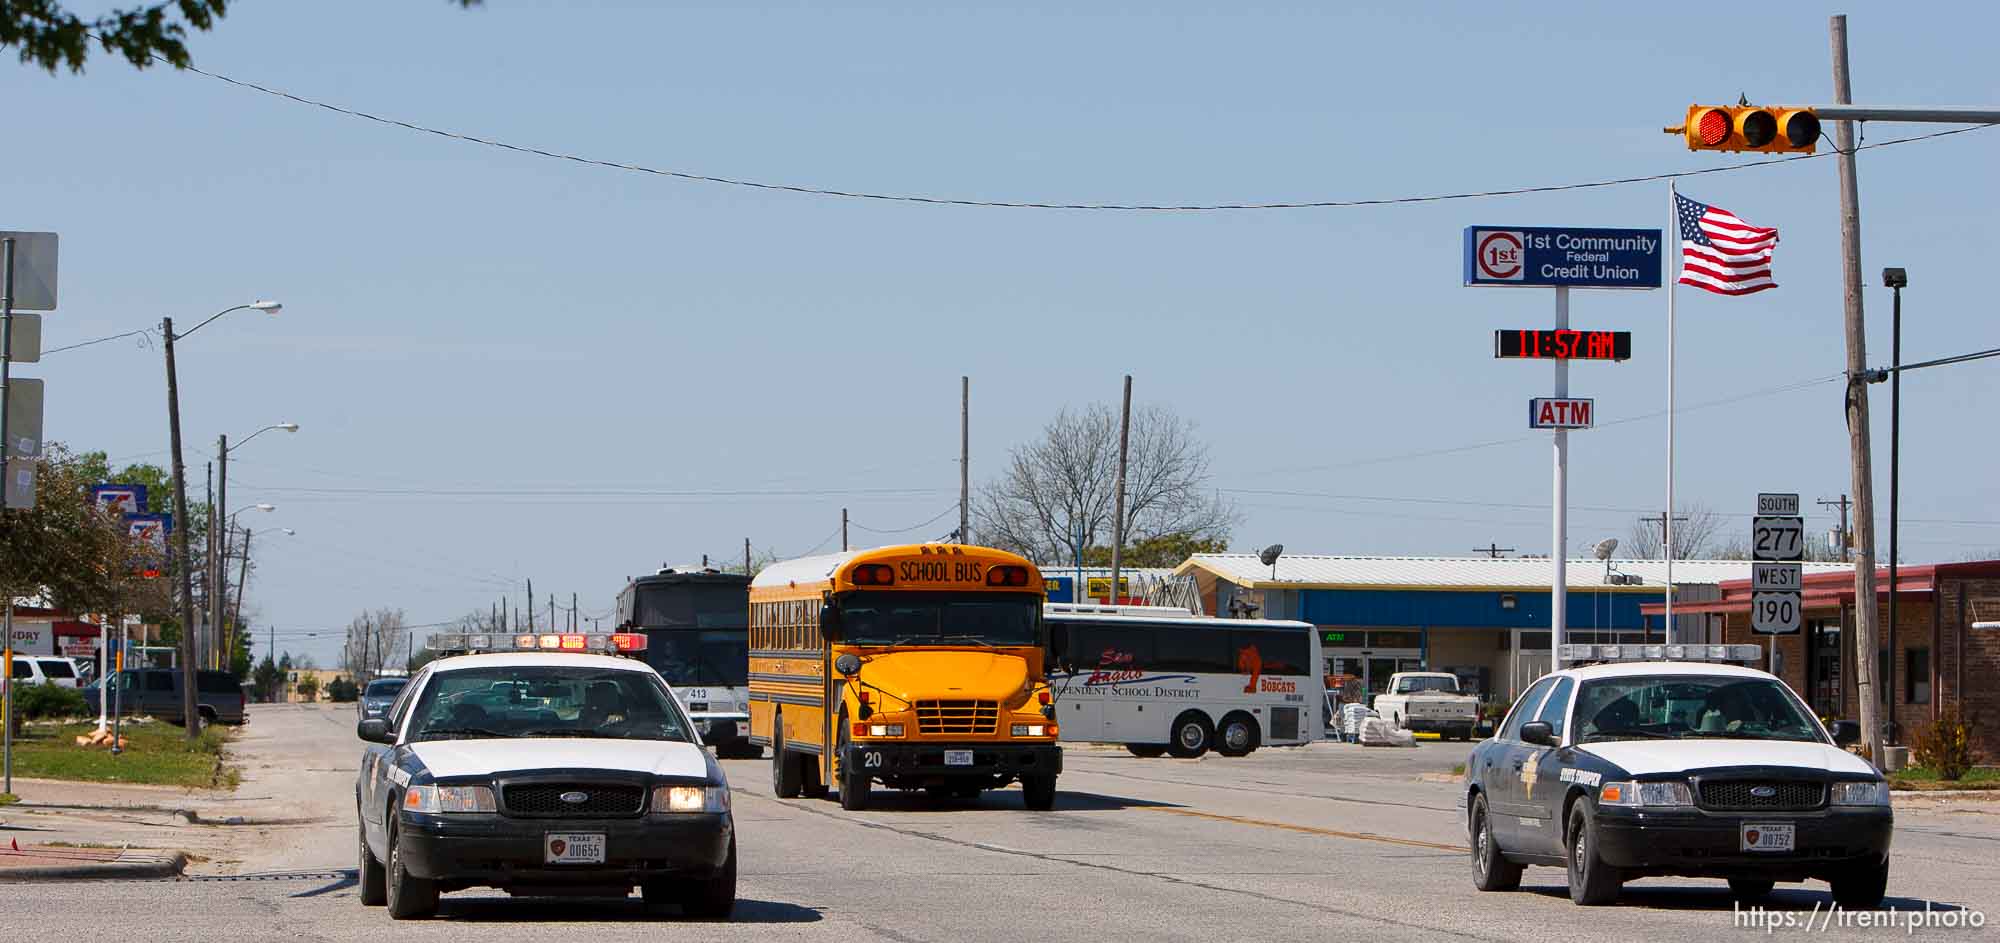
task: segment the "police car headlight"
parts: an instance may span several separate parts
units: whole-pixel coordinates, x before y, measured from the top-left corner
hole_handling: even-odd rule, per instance
[[[652,792],[652,811],[661,814],[710,812],[715,813],[726,812],[730,809],[727,786],[658,786]]]
[[[1691,793],[1686,784],[1681,782],[1627,782],[1604,783],[1600,788],[1599,803],[1605,805],[1632,807],[1676,807],[1693,805]]]
[[[1831,803],[1835,805],[1850,806],[1889,806],[1889,793],[1886,783],[1881,781],[1872,782],[1837,782],[1832,785]]]
[[[480,785],[462,786],[419,785],[410,787],[404,792],[403,806],[405,810],[422,813],[491,813],[497,811],[494,794],[489,787]]]

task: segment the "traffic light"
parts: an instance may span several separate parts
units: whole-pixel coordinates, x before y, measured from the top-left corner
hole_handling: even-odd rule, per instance
[[[1689,107],[1683,126],[1665,129],[1668,133],[1683,134],[1690,150],[1741,152],[1813,154],[1820,134],[1820,121],[1811,109],[1779,106],[1717,106],[1696,104]]]

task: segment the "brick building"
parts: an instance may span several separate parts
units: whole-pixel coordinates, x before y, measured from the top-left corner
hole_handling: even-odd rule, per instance
[[[1877,576],[1879,651],[1876,675],[1893,713],[1888,743],[1908,745],[1943,709],[1956,705],[1974,726],[1972,741],[1977,763],[2000,764],[2000,651],[2000,560],[1900,566],[1898,612],[1891,657],[1887,610],[1888,570],[1881,568]],[[1859,715],[1853,666],[1855,591],[1851,574],[1808,572],[1803,581],[1803,632],[1777,639],[1775,672],[1804,696],[1820,716],[1855,720]],[[1763,644],[1767,639],[1750,632],[1750,581],[1721,582],[1719,600],[1676,603],[1676,614],[1711,614],[1709,638],[1679,640]],[[1655,615],[1662,607],[1651,603],[1642,610]]]

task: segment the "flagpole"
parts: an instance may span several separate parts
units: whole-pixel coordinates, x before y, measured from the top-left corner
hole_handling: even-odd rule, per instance
[[[1676,396],[1675,373],[1676,326],[1675,305],[1680,240],[1678,203],[1676,181],[1669,179],[1670,230],[1676,235],[1675,261],[1668,262],[1669,279],[1667,283],[1667,429],[1666,506],[1663,518],[1663,537],[1666,560],[1665,628],[1662,642],[1675,643],[1673,606],[1675,591],[1673,575],[1674,549],[1672,538],[1672,522],[1675,511],[1675,400]]]

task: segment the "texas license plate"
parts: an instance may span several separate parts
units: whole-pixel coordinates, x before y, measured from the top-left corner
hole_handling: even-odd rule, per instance
[[[1751,852],[1792,852],[1795,847],[1795,824],[1743,824],[1741,828],[1741,850]]]
[[[545,862],[552,864],[603,864],[606,859],[606,835],[602,833],[547,833],[545,837]]]
[[[946,750],[944,754],[944,763],[948,766],[971,766],[974,762],[974,753],[970,750]]]

